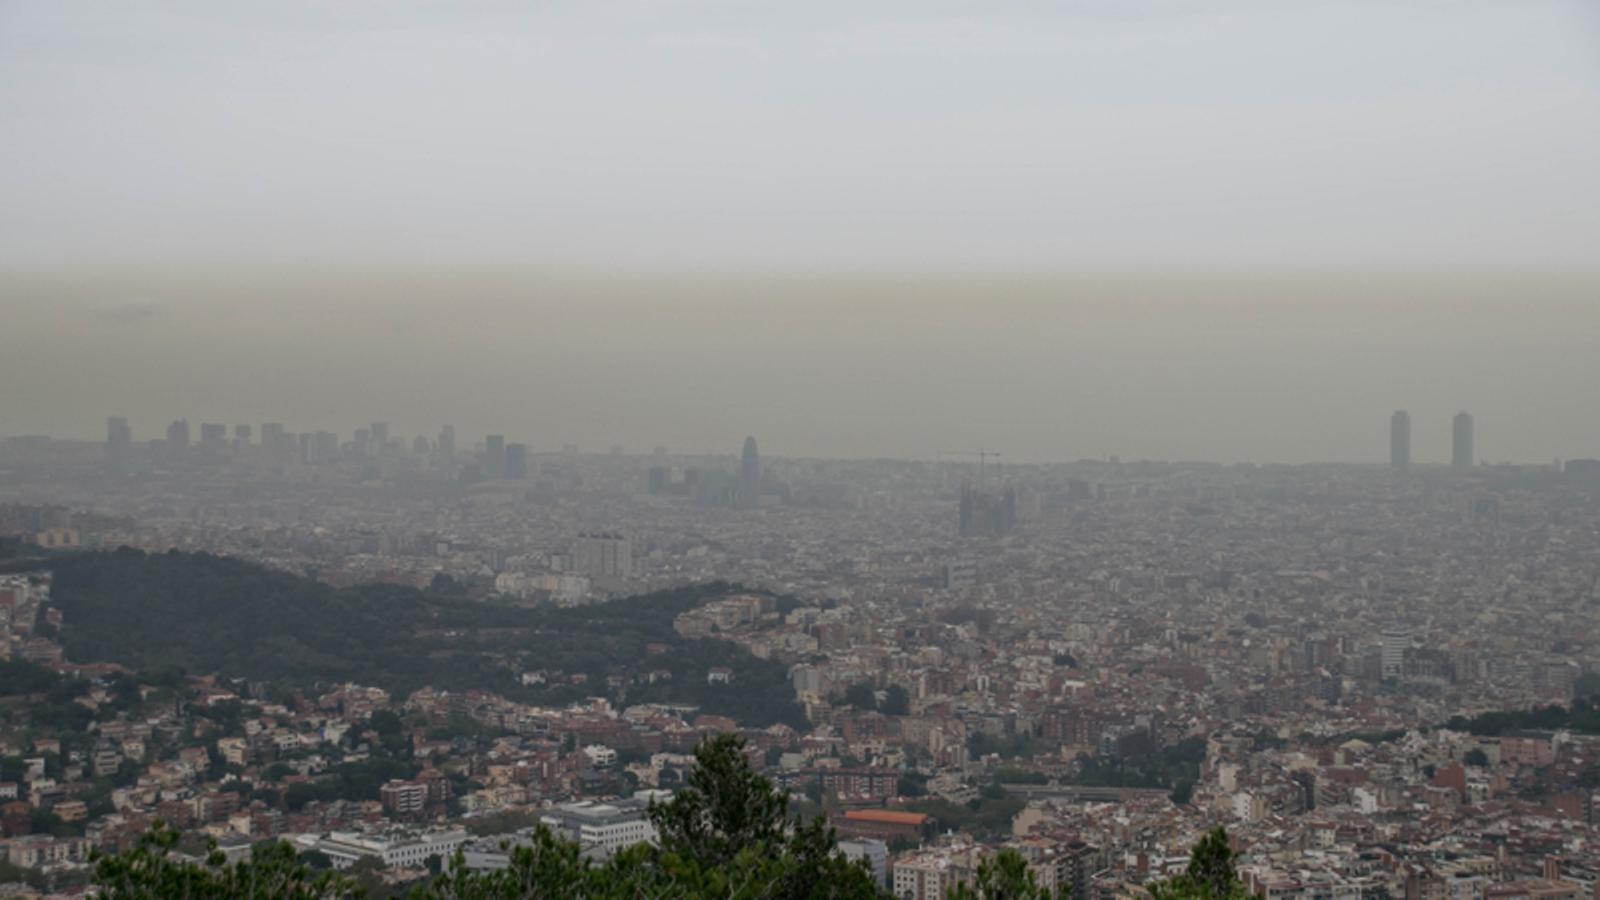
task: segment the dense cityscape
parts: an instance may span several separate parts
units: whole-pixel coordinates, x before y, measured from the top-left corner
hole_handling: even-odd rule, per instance
[[[1598,0],[1071,0],[1067,2],[642,0],[0,0],[0,900],[1600,900],[1600,76]]]
[[[762,452],[754,437],[725,457],[534,450],[505,436],[395,435],[381,422],[341,435],[205,423],[172,422],[161,439],[137,440],[127,419],[110,418],[104,443],[21,437],[0,443],[0,533],[9,543],[0,588],[0,821],[17,888],[81,889],[93,854],[128,850],[157,819],[235,855],[277,837],[331,869],[361,872],[381,892],[423,883],[459,852],[468,869],[493,871],[542,824],[600,860],[656,836],[646,810],[681,784],[703,737],[732,733],[797,811],[826,817],[845,851],[897,897],[940,898],[1007,846],[1021,853],[1040,884],[1098,900],[1138,896],[1188,864],[1188,848],[1214,826],[1225,825],[1245,887],[1270,898],[1588,898],[1600,895],[1600,638],[1600,462],[1491,466],[1474,460],[1472,416],[1452,420],[1449,465],[1413,462],[1410,415],[1390,417],[1390,464],[1273,466],[1112,460],[1017,466],[986,450],[927,461],[793,459]],[[261,625],[247,654],[223,630],[188,632],[185,621],[239,617],[264,578],[290,621],[300,592],[322,604],[380,585],[405,602],[438,602],[433,629],[401,635],[403,614],[356,619],[326,647],[302,647],[292,622]],[[633,629],[640,644],[607,643],[596,634]],[[160,608],[194,592],[202,606]]]

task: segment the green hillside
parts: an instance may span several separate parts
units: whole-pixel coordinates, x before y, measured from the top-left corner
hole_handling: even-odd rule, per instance
[[[232,558],[173,552],[153,555],[123,548],[114,552],[74,554],[53,559],[53,604],[66,614],[61,639],[73,661],[112,661],[144,672],[178,667],[192,674],[208,673],[301,685],[354,681],[404,693],[425,685],[451,690],[484,689],[531,702],[555,703],[599,694],[627,704],[646,701],[688,703],[756,725],[804,722],[790,690],[783,665],[754,658],[735,645],[720,641],[684,641],[671,628],[674,615],[734,589],[724,584],[691,586],[572,609],[509,607],[392,585],[370,585],[341,589]],[[517,676],[528,668],[588,676],[588,684],[523,688]],[[716,665],[735,669],[735,686],[708,687],[704,673]],[[647,686],[633,682],[633,675],[660,668],[674,673],[670,682]],[[606,675],[622,675],[628,685],[606,688]],[[666,652],[647,655],[650,644],[664,645]]]

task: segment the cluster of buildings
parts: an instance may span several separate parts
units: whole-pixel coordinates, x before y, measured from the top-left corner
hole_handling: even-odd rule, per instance
[[[736,458],[514,453],[500,441],[452,453],[494,476],[475,479],[434,463],[445,436],[422,449],[374,427],[327,463],[264,464],[255,445],[222,461],[107,465],[112,447],[12,448],[0,492],[17,537],[70,523],[82,545],[209,550],[344,583],[383,579],[428,586],[442,577],[484,602],[571,603],[701,581],[743,585],[675,619],[680,636],[724,640],[784,666],[809,726],[759,728],[687,707],[619,702],[629,684],[667,672],[572,685],[586,700],[546,709],[483,692],[421,691],[395,698],[352,686],[288,702],[217,680],[194,679],[170,710],[135,721],[106,719],[46,768],[51,751],[7,734],[0,756],[41,761],[0,791],[16,831],[40,803],[76,820],[60,835],[10,834],[7,853],[69,869],[89,848],[121,846],[158,814],[231,841],[278,833],[326,847],[425,846],[492,819],[505,829],[461,838],[473,865],[492,866],[536,821],[565,832],[598,856],[649,835],[642,791],[673,790],[704,734],[738,730],[769,777],[829,821],[897,896],[939,897],[1002,845],[1020,849],[1040,879],[1094,898],[1137,897],[1150,881],[1180,871],[1195,839],[1225,824],[1251,889],[1273,898],[1593,898],[1600,875],[1600,743],[1564,718],[1540,728],[1473,734],[1473,716],[1573,703],[1600,690],[1600,481],[1594,467],[1473,465],[1471,416],[1455,421],[1456,466],[1412,464],[1408,415],[1391,420],[1391,465],[1258,466],[1106,461],[1007,467],[1003,482],[954,463],[759,459],[752,440]],[[95,679],[94,661],[65,660],[51,636],[46,578],[0,575],[0,633],[6,653]],[[397,739],[372,727],[379,710],[402,716],[413,769],[384,773],[360,799],[335,796],[326,787]],[[79,809],[70,805],[99,772],[131,782]],[[208,733],[206,708],[237,703],[245,710],[234,732]]]
[[[1474,418],[1466,411],[1460,411],[1452,418],[1450,467],[1457,470],[1470,470],[1476,463],[1474,453]],[[1390,421],[1390,467],[1401,470],[1407,469],[1412,463],[1411,419],[1409,411],[1397,410],[1392,415]]]
[[[48,606],[51,582],[48,572],[26,572],[15,574],[0,574],[0,661],[19,660],[50,666],[65,667],[64,654],[59,642],[55,639],[63,620],[61,610]]]

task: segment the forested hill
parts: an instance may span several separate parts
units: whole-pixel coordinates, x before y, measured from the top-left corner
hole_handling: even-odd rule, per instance
[[[603,693],[620,702],[683,702],[751,724],[804,723],[781,664],[756,659],[728,641],[684,641],[670,627],[675,615],[733,589],[723,584],[693,586],[572,609],[508,607],[399,586],[375,584],[341,589],[232,558],[173,552],[154,555],[124,548],[115,552],[73,554],[51,560],[53,602],[66,616],[60,639],[72,661],[113,661],[144,672],[178,667],[192,674],[208,673],[301,685],[348,681],[377,685],[401,694],[425,685],[452,690],[480,688],[531,702],[557,703]],[[564,675],[548,687],[523,688],[517,677],[530,668]],[[716,665],[735,670],[734,686],[708,686],[704,673]],[[653,685],[634,683],[634,676],[653,670],[671,670],[673,679]],[[626,686],[607,689],[606,675],[623,675]],[[569,684],[573,674],[588,676],[585,686]]]

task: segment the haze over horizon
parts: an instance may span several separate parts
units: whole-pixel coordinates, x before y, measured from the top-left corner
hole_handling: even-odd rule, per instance
[[[1479,458],[1527,462],[1600,455],[1600,427],[1592,406],[1600,331],[1591,280],[1338,278],[869,279],[657,278],[400,272],[227,278],[11,276],[10,327],[0,339],[0,374],[8,385],[0,434],[39,433],[99,439],[105,415],[129,415],[140,438],[159,437],[172,418],[252,424],[279,420],[295,431],[352,429],[382,419],[398,434],[432,434],[449,422],[466,442],[502,432],[540,452],[571,443],[599,452],[617,442],[638,453],[660,444],[682,453],[734,453],[745,434],[756,434],[770,456],[934,457],[937,451],[989,448],[1020,462],[1106,457],[1269,462],[1383,461],[1391,410],[1411,410],[1417,463],[1447,459],[1450,416],[1463,407],[1477,416]]]
[[[503,432],[532,445],[732,452],[749,432],[774,456],[920,456],[985,446],[1022,461],[1102,457],[1271,461],[1383,461],[1389,412],[1411,410],[1418,462],[1447,458],[1449,417],[1463,407],[1477,415],[1480,458],[1532,462],[1600,454],[1596,416],[1600,221],[1600,8],[1575,0],[1268,3],[1147,0],[979,7],[966,2],[772,5],[619,0],[594,4],[182,3],[5,3],[0,20],[0,433],[100,437],[105,415],[128,415],[145,438],[176,417],[341,431],[382,419],[404,434]]]

